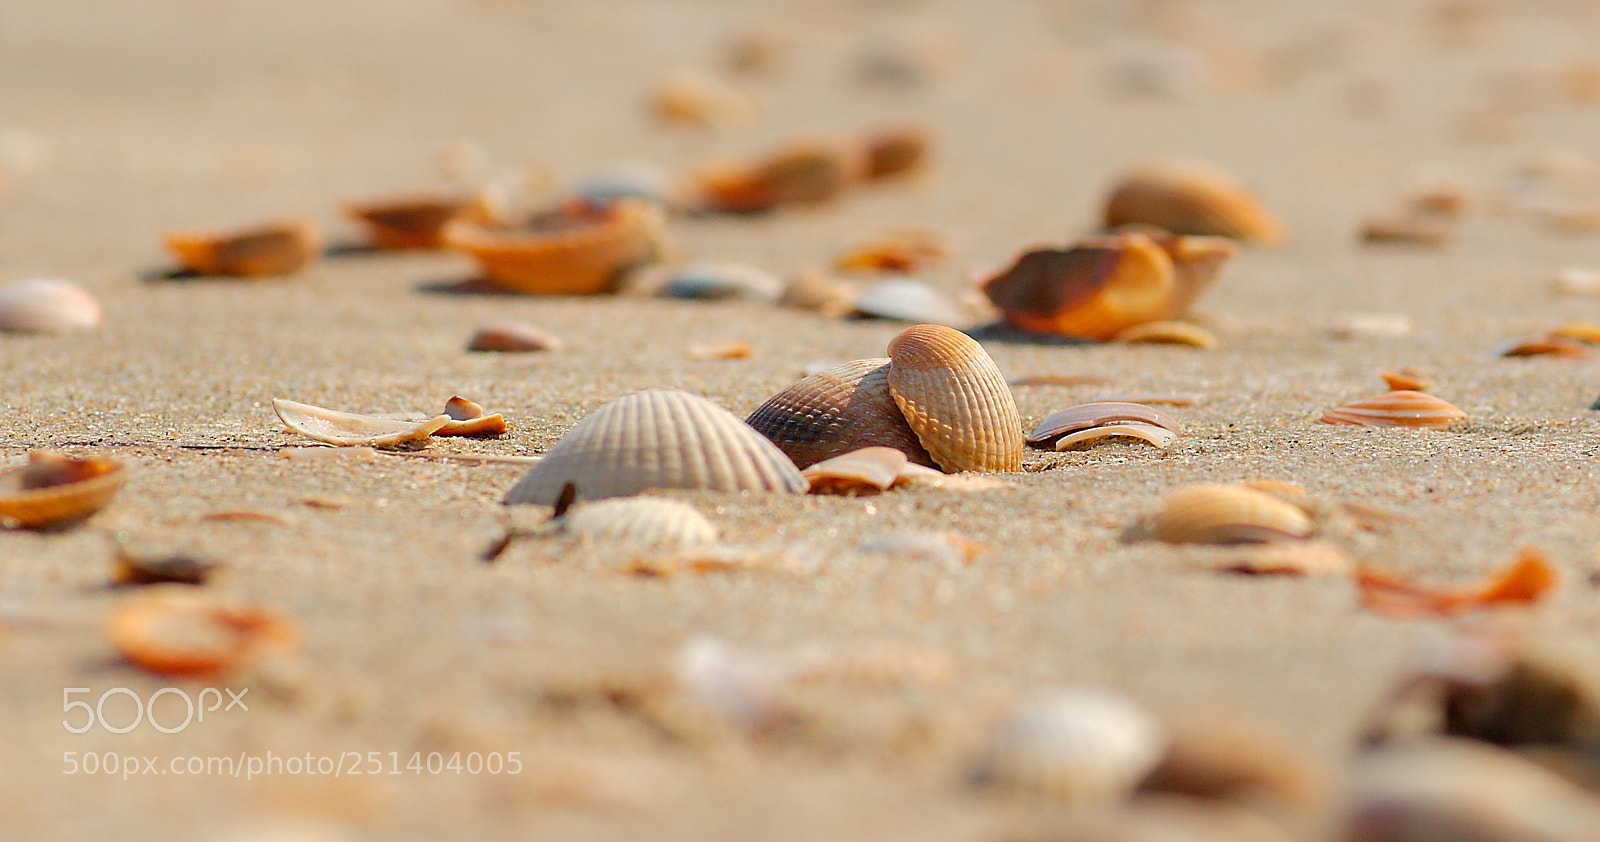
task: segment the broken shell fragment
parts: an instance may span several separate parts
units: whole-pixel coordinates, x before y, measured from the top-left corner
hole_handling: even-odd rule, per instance
[[[852,303],[852,314],[859,317],[956,326],[969,321],[953,303],[926,283],[907,277],[894,277],[868,285],[857,293]]]
[[[103,320],[103,311],[98,301],[79,285],[64,280],[36,278],[21,281],[0,289],[0,332],[53,332],[99,327]]]
[[[476,403],[459,396],[454,396],[445,403],[444,414],[450,420],[432,434],[439,436],[493,437],[505,434],[509,428],[501,414],[486,414],[481,406]]]
[[[445,227],[446,243],[475,257],[487,281],[516,292],[539,294],[596,294],[614,291],[624,270],[654,260],[661,248],[662,211],[658,205],[642,200],[624,199],[601,206],[578,202],[536,214],[517,226],[489,225],[458,221]]]
[[[289,621],[257,606],[232,602],[180,585],[159,585],[144,590],[114,603],[108,618],[107,633],[112,645],[129,661],[149,671],[173,676],[201,676],[230,670],[267,651],[293,646],[298,636]]]
[[[801,473],[808,480],[810,493],[848,495],[873,494],[888,490],[894,485],[907,461],[906,454],[891,447],[874,446],[860,449],[819,462],[804,469]]]
[[[801,468],[807,468],[819,462],[868,447],[883,446],[900,451],[913,463],[934,468],[934,463],[890,395],[888,359],[854,360],[809,376],[768,399],[747,417],[747,423],[774,443]]]
[[[1159,320],[1134,325],[1119,332],[1113,337],[1113,341],[1133,343],[1148,343],[1186,345],[1197,348],[1211,348],[1217,345],[1217,338],[1207,330],[1191,323],[1173,320]]]
[[[1166,749],[1167,735],[1154,718],[1119,695],[1086,688],[1060,692],[1024,706],[998,727],[968,773],[972,786],[1005,794],[1051,799],[1074,805],[1109,805],[1122,802],[1157,765]]]
[[[468,344],[467,350],[483,352],[503,352],[560,351],[565,349],[565,343],[547,332],[526,322],[508,321],[486,325],[478,329]]]
[[[948,473],[967,471],[1017,471],[1021,469],[1023,441],[1020,418],[1006,379],[981,345],[961,332],[945,326],[926,324],[910,327],[889,343],[888,385],[895,402],[935,463]]]
[[[355,203],[345,206],[346,213],[363,224],[373,245],[385,249],[438,249],[446,246],[444,231],[448,225],[458,220],[482,223],[491,221],[497,214],[487,193],[464,197],[418,196]]]
[[[1231,544],[1264,542],[1308,537],[1313,530],[1313,522],[1302,509],[1275,496],[1240,485],[1205,484],[1180,488],[1168,494],[1149,525],[1153,538],[1170,543]]]
[[[1108,199],[1104,217],[1107,229],[1137,223],[1151,225],[1179,234],[1219,236],[1271,244],[1283,238],[1283,225],[1258,199],[1226,172],[1211,164],[1194,160],[1170,159],[1148,162],[1133,169],[1119,180]]]
[[[718,533],[714,525],[692,506],[678,501],[656,497],[639,496],[604,500],[579,504],[558,519],[562,531],[593,542],[621,544],[633,547],[667,550],[710,545],[718,542]]]
[[[419,447],[426,443],[431,436],[450,422],[451,417],[442,414],[422,423],[343,412],[274,397],[272,402],[274,411],[288,428],[316,441],[339,446],[360,446],[386,448]]]
[[[238,231],[219,233],[183,231],[164,234],[165,243],[186,269],[200,275],[247,277],[291,274],[306,265],[319,252],[321,237],[316,224],[309,220],[289,220]]]
[[[1352,402],[1329,410],[1319,419],[1321,423],[1355,425],[1374,427],[1410,427],[1443,429],[1467,418],[1466,414],[1458,408],[1436,397],[1418,391],[1400,390]]]
[[[122,461],[104,457],[75,458],[44,451],[29,453],[29,464],[0,473],[0,524],[34,529],[66,524],[88,517],[106,506],[126,481],[126,471]]]
[[[1062,451],[1079,449],[1106,441],[1141,441],[1159,449],[1164,449],[1177,439],[1177,434],[1164,428],[1148,424],[1130,422],[1097,426],[1067,434],[1055,441],[1055,450]]]
[[[1101,426],[1131,423],[1154,426],[1170,433],[1175,437],[1183,432],[1183,425],[1169,414],[1146,404],[1115,401],[1097,401],[1069,407],[1049,413],[1025,439],[1029,446],[1043,449],[1054,447],[1060,438],[1069,434]]]
[[[706,489],[725,492],[753,491],[803,493],[807,486],[791,459],[744,422],[704,398],[674,390],[652,390],[630,394],[607,403],[573,427],[504,497],[503,503],[553,505],[566,484],[575,484],[580,500],[632,495],[651,488]]]

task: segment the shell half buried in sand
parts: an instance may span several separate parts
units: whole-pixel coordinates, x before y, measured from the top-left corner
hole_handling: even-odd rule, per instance
[[[1065,449],[1058,446],[1057,442],[1067,435],[1107,425],[1122,425],[1131,423],[1157,427],[1174,437],[1183,433],[1183,425],[1166,412],[1145,404],[1120,401],[1097,401],[1072,406],[1049,413],[1026,438],[1026,443],[1031,447]]]
[[[706,546],[718,543],[719,535],[714,525],[695,508],[683,502],[658,497],[639,496],[608,499],[576,505],[557,521],[562,532],[593,542],[619,544],[631,547],[666,550]]]
[[[1307,538],[1315,528],[1312,521],[1302,508],[1270,494],[1241,485],[1206,484],[1180,488],[1168,494],[1148,526],[1150,537],[1170,543],[1231,544]]]
[[[1091,688],[1077,688],[1054,693],[1022,706],[998,726],[968,771],[971,786],[1004,795],[1053,800],[1077,806],[1112,805],[1124,801],[1161,760],[1170,741],[1166,731],[1155,718],[1121,696]]]
[[[1130,224],[1152,225],[1177,234],[1227,237],[1270,244],[1283,239],[1283,225],[1265,205],[1227,172],[1207,162],[1185,159],[1163,159],[1144,163],[1127,172],[1114,187],[1107,201],[1104,220],[1107,229]]]
[[[808,486],[793,463],[781,450],[744,422],[704,398],[674,390],[652,390],[630,394],[607,403],[574,426],[504,497],[503,503],[555,505],[565,485],[575,484],[578,498],[590,500],[631,495],[650,489],[705,489],[726,492],[752,491],[803,493]]]
[[[1159,449],[1165,449],[1177,439],[1177,434],[1165,428],[1149,424],[1133,422],[1103,425],[1076,431],[1063,436],[1056,440],[1054,446],[1056,451],[1066,451],[1085,448],[1105,441],[1141,441]]]
[[[275,397],[272,402],[274,411],[288,428],[313,440],[339,446],[360,446],[404,449],[424,446],[431,436],[451,422],[451,416],[442,414],[424,422],[398,420],[338,411]]]
[[[200,275],[216,276],[253,277],[290,274],[300,269],[316,256],[321,247],[321,232],[312,220],[287,220],[242,230],[221,233],[184,231],[165,233],[164,242],[186,269]]]
[[[655,260],[661,248],[663,212],[655,203],[637,199],[625,199],[601,205],[578,202],[537,214],[517,226],[489,225],[459,221],[445,227],[446,244],[467,253],[477,260],[485,280],[511,291],[536,294],[602,294],[616,290],[626,269]]]
[[[1422,392],[1406,390],[1399,390],[1356,401],[1328,410],[1319,419],[1321,423],[1378,427],[1410,427],[1436,429],[1445,429],[1468,418],[1466,413],[1444,400]]]
[[[362,223],[372,244],[382,249],[438,249],[447,246],[444,234],[445,228],[456,221],[490,223],[497,215],[494,204],[485,192],[476,195],[461,197],[449,197],[425,195],[352,203],[345,207],[346,214]]]
[[[43,451],[29,453],[29,464],[0,473],[0,525],[12,525],[27,528],[41,528],[70,523],[92,515],[108,504],[126,482],[126,470],[123,461],[101,457],[77,458]]]
[[[1020,417],[1006,379],[980,344],[959,331],[939,325],[916,325],[903,332],[889,344],[888,385],[896,404],[937,466],[950,473],[965,471],[1017,471],[1021,469],[1023,440]]]
[[[747,417],[747,423],[774,443],[802,469],[828,459],[865,448],[880,446],[896,449],[914,464],[937,467],[889,393],[889,359],[880,358],[847,362],[805,378],[770,398]]]

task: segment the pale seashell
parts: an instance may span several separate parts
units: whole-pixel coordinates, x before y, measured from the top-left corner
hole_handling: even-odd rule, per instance
[[[653,93],[652,107],[657,117],[667,122],[688,123],[710,128],[722,128],[752,120],[756,113],[756,105],[749,95],[735,86],[702,69],[696,68],[681,68],[671,73]]]
[[[1319,419],[1322,423],[1356,425],[1374,427],[1410,427],[1444,429],[1467,418],[1463,411],[1441,399],[1421,392],[1400,390],[1352,402],[1329,410]]]
[[[1414,327],[1413,320],[1406,314],[1376,312],[1345,314],[1334,319],[1328,329],[1329,335],[1338,339],[1367,338],[1389,338],[1405,336],[1411,333]]]
[[[558,520],[562,531],[596,542],[606,542],[662,550],[678,549],[714,544],[719,540],[715,526],[692,506],[678,501],[654,497],[639,496],[604,500],[578,504]]]
[[[446,402],[444,413],[450,420],[432,434],[441,436],[491,437],[505,434],[509,429],[501,413],[487,414],[479,404],[458,396],[454,396]]]
[[[858,290],[853,283],[838,279],[816,270],[802,270],[785,288],[777,303],[783,306],[815,311],[825,316],[834,317],[846,315],[853,309]]]
[[[907,462],[906,456],[902,451],[889,447],[876,446],[860,449],[813,464],[800,472],[810,485],[810,493],[852,495],[880,493],[893,486]]]
[[[486,414],[481,405],[458,395],[448,399],[445,405],[444,412],[452,421],[464,421],[484,417]]]
[[[883,446],[902,451],[912,463],[933,467],[934,463],[892,398],[888,384],[889,360],[871,359],[845,363],[804,378],[766,401],[748,416],[747,423],[773,442],[801,468],[866,447]]]
[[[852,304],[853,314],[862,317],[954,326],[970,322],[950,300],[923,282],[904,277],[885,279],[865,286],[856,295]]]
[[[722,340],[720,341],[692,343],[686,350],[685,355],[688,359],[699,361],[745,359],[752,357],[755,352],[753,346],[742,340]]]
[[[1168,742],[1163,728],[1154,718],[1121,696],[1085,687],[1059,692],[1024,705],[998,727],[972,767],[969,779],[974,786],[1009,794],[1046,798],[1080,806],[1118,804],[1158,765]]]
[[[676,684],[685,695],[731,722],[742,727],[755,728],[776,719],[780,711],[780,698],[787,680],[786,670],[771,659],[741,650],[718,638],[700,635],[684,643],[674,657],[673,672]]]
[[[605,404],[572,428],[505,496],[504,503],[554,505],[564,485],[575,484],[580,500],[632,495],[650,488],[706,489],[725,492],[756,491],[803,493],[807,486],[791,459],[747,424],[704,398],[675,390],[651,390],[628,395]]]
[[[445,228],[446,243],[475,257],[486,280],[512,291],[537,294],[596,294],[613,291],[627,269],[654,260],[662,247],[662,209],[647,201],[626,199],[603,205],[591,205],[579,202],[537,214],[518,226],[489,225],[455,222]]]
[[[450,422],[449,416],[441,414],[425,422],[406,421],[338,411],[274,397],[272,402],[275,413],[292,430],[314,440],[339,446],[396,447],[415,447],[426,443],[431,436]]]
[[[1167,413],[1143,403],[1116,401],[1094,401],[1065,408],[1049,413],[1025,439],[1028,445],[1044,449],[1052,447],[1061,436],[1099,426],[1132,422],[1160,427],[1174,434],[1182,434],[1184,429],[1181,423]]]
[[[626,199],[637,199],[652,202],[666,208],[672,208],[680,203],[679,190],[672,177],[658,165],[645,162],[621,162],[598,169],[578,180],[568,191],[574,197],[589,204],[602,205]]]
[[[950,473],[965,471],[1020,471],[1024,444],[1020,419],[1006,379],[981,345],[961,332],[941,325],[924,324],[910,327],[889,343],[889,389],[909,424],[938,467]]]
[[[69,523],[89,516],[106,506],[126,482],[127,474],[123,461],[101,457],[76,458],[43,451],[30,452],[28,465],[0,472],[0,524],[30,528],[40,528]]]
[[[560,351],[565,349],[565,343],[542,329],[525,322],[509,321],[485,325],[477,330],[467,346],[468,351],[501,352]]]
[[[1140,441],[1160,449],[1164,449],[1177,439],[1177,434],[1165,428],[1143,423],[1128,422],[1097,426],[1067,434],[1057,439],[1054,446],[1056,451],[1066,451],[1079,449],[1110,440],[1131,440]]]
[[[97,300],[89,293],[74,283],[63,280],[36,278],[21,281],[0,289],[0,331],[25,332],[48,332],[94,328],[103,322],[103,311]]]
[[[1105,211],[1105,226],[1110,228],[1137,223],[1156,226],[1176,234],[1221,236],[1273,244],[1283,238],[1282,224],[1260,201],[1226,172],[1209,163],[1181,158],[1147,162],[1133,169],[1121,178],[1109,197]]]
[[[1328,576],[1348,576],[1355,568],[1355,564],[1349,556],[1335,544],[1324,540],[1305,540],[1290,542],[1271,542],[1234,550],[1217,567],[1220,571],[1252,575]]]
[[[1192,323],[1172,320],[1157,320],[1132,326],[1119,332],[1113,337],[1114,341],[1132,343],[1176,344],[1199,348],[1211,348],[1217,345],[1217,338],[1208,331]]]
[[[345,209],[346,214],[362,223],[373,245],[385,249],[439,249],[445,247],[444,228],[454,221],[489,222],[497,216],[490,195],[486,192],[475,195],[451,197],[424,195],[368,201],[348,204]]]
[[[1569,295],[1600,297],[1600,272],[1577,267],[1565,267],[1558,272],[1554,282],[1554,286],[1557,292]]]
[[[638,284],[642,289],[652,291],[657,297],[708,300],[741,300],[765,303],[775,302],[783,293],[784,283],[775,275],[752,266],[726,261],[702,261],[679,267],[661,267],[647,270],[647,275],[639,279]]]
[[[1304,538],[1313,532],[1313,522],[1302,509],[1275,496],[1240,485],[1203,484],[1181,488],[1168,494],[1150,525],[1153,538],[1171,543],[1233,544]]]
[[[993,477],[970,474],[946,474],[938,470],[908,462],[901,469],[892,488],[925,488],[958,492],[980,492],[1000,490],[1011,488],[1011,484]]]
[[[229,601],[185,585],[156,585],[114,603],[107,620],[107,634],[113,646],[129,661],[149,671],[174,676],[203,676],[231,670],[266,651],[291,647],[299,637],[290,621],[257,606]]]
[[[188,270],[201,275],[247,277],[290,274],[300,269],[319,253],[321,239],[320,230],[312,220],[287,220],[242,230],[218,233],[210,232],[176,231],[164,235],[165,244]]]

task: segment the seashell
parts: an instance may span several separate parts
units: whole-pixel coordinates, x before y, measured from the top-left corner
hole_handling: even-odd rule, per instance
[[[1058,439],[1068,434],[1101,426],[1131,422],[1164,429],[1175,436],[1183,432],[1183,425],[1170,415],[1158,409],[1141,403],[1113,401],[1098,401],[1069,407],[1049,413],[1025,439],[1029,446],[1045,449],[1055,446]]]
[[[716,528],[694,507],[678,501],[655,497],[640,496],[596,501],[575,506],[558,520],[561,530],[589,541],[614,543],[660,550],[677,549],[716,544],[719,538]]]
[[[1556,291],[1562,294],[1593,297],[1600,296],[1600,272],[1576,267],[1566,267],[1558,272],[1553,285]]]
[[[652,96],[652,108],[657,117],[668,122],[693,124],[709,128],[722,128],[754,119],[756,111],[755,103],[745,92],[707,72],[696,68],[683,68],[669,75],[658,87]]]
[[[274,397],[272,402],[275,413],[293,431],[317,441],[340,446],[393,447],[422,447],[433,434],[451,421],[450,416],[442,414],[422,423],[343,412]]]
[[[863,448],[813,464],[800,472],[808,480],[810,493],[848,495],[873,494],[888,490],[894,485],[907,461],[906,454],[892,447],[875,446]]]
[[[888,381],[891,395],[936,465],[948,473],[967,471],[1020,471],[1024,441],[1015,402],[1003,375],[979,343],[958,331],[941,325],[924,324],[910,327],[890,342]]]
[[[865,158],[863,177],[869,180],[898,176],[914,172],[925,166],[930,142],[927,130],[916,126],[903,126],[877,130],[868,134],[864,142]]]
[[[87,517],[105,507],[127,480],[123,461],[104,457],[75,458],[45,451],[30,452],[28,465],[0,472],[0,524],[28,528],[42,528],[73,522]]]
[[[916,271],[929,263],[950,256],[950,251],[943,233],[928,229],[904,229],[887,232],[853,247],[837,258],[835,265],[842,270],[863,270],[897,272],[903,273]]]
[[[1454,237],[1454,231],[1447,220],[1431,215],[1409,212],[1405,213],[1381,215],[1368,218],[1362,225],[1360,236],[1363,243],[1413,245],[1440,249],[1450,244]]]
[[[1431,377],[1416,368],[1408,366],[1395,371],[1380,372],[1380,376],[1391,390],[1398,391],[1406,390],[1413,391],[1425,391],[1433,385]]]
[[[845,363],[805,378],[767,400],[747,417],[747,423],[773,442],[801,468],[867,447],[883,446],[899,450],[915,465],[936,466],[894,401],[889,386],[889,360],[873,359]]]
[[[612,400],[578,423],[505,496],[503,503],[553,505],[565,484],[575,484],[581,500],[633,495],[650,488],[707,489],[726,492],[749,491],[803,493],[807,485],[790,459],[744,422],[704,398],[675,390],[648,390]]]
[[[1180,488],[1168,494],[1150,524],[1151,532],[1156,539],[1170,543],[1233,544],[1305,538],[1313,531],[1312,521],[1299,507],[1266,493],[1238,485],[1205,484]]]
[[[1586,359],[1593,356],[1591,349],[1583,343],[1568,339],[1551,336],[1537,339],[1518,341],[1500,350],[1496,355],[1502,357],[1523,357],[1546,356],[1564,359]]]
[[[749,343],[741,340],[722,340],[724,341],[692,343],[686,350],[686,357],[691,360],[702,361],[738,359],[747,359],[754,355],[754,349]]]
[[[827,317],[843,316],[851,312],[858,292],[854,284],[834,278],[815,270],[802,270],[785,288],[777,303],[783,306],[815,311]]]
[[[164,235],[165,243],[186,269],[200,275],[248,277],[291,274],[304,266],[319,252],[321,237],[318,227],[310,220],[288,220],[242,230],[221,233],[188,231],[170,232]]]
[[[214,573],[224,568],[223,564],[183,555],[156,557],[132,556],[119,547],[113,566],[110,582],[113,586],[139,586],[164,583],[194,585],[204,584]]]
[[[539,294],[595,294],[613,291],[625,270],[655,259],[661,247],[662,210],[650,202],[626,199],[603,205],[575,203],[534,215],[519,226],[485,225],[456,221],[445,228],[446,243],[475,257],[486,279],[511,291]]]
[[[1334,543],[1321,540],[1306,540],[1291,542],[1277,542],[1253,545],[1247,549],[1236,551],[1216,567],[1219,571],[1251,575],[1332,576],[1348,576],[1355,567],[1354,562]]]
[[[468,351],[498,352],[561,351],[565,349],[565,343],[545,331],[526,322],[506,321],[485,325],[477,330],[467,346]]]
[[[201,676],[230,670],[269,650],[287,648],[295,643],[297,635],[289,621],[257,606],[221,600],[215,596],[180,585],[160,585],[149,588],[115,602],[108,617],[107,634],[113,646],[129,661],[149,671],[176,676]]]
[[[934,469],[908,462],[902,468],[892,488],[925,488],[961,492],[978,492],[1000,490],[1010,488],[1011,484],[992,477],[968,474],[956,475],[949,475]]]
[[[1119,332],[1113,337],[1113,341],[1133,343],[1152,343],[1185,345],[1198,348],[1211,348],[1217,345],[1217,338],[1207,330],[1191,323],[1172,320],[1158,320],[1134,325]]]
[[[806,140],[792,143],[752,163],[708,165],[692,177],[701,207],[711,211],[729,213],[761,213],[789,204],[806,205],[819,204],[832,199],[856,182],[864,170],[861,149],[855,144],[831,140]]]
[[[627,199],[636,199],[651,202],[668,209],[678,206],[681,201],[678,188],[672,177],[659,166],[644,162],[619,162],[590,173],[573,184],[568,192],[575,198],[589,205],[604,205]]]
[[[1466,414],[1456,407],[1436,397],[1418,391],[1400,390],[1352,402],[1329,410],[1319,419],[1321,423],[1357,425],[1373,427],[1411,427],[1443,429],[1467,418]]]
[[[766,303],[774,302],[783,294],[784,283],[772,273],[747,265],[723,261],[701,261],[680,267],[652,267],[630,281],[629,285],[663,298],[710,300],[742,300]]]
[[[1218,236],[1265,243],[1276,243],[1283,238],[1282,224],[1260,201],[1226,172],[1209,163],[1182,158],[1147,162],[1136,167],[1124,175],[1114,188],[1105,208],[1105,227],[1112,228],[1129,224],[1148,224],[1182,235]]]
[[[1411,317],[1398,313],[1383,313],[1359,313],[1347,314],[1336,318],[1328,329],[1329,335],[1337,339],[1349,339],[1362,337],[1391,338],[1405,336],[1412,332],[1414,326]]]
[[[487,414],[479,404],[458,396],[454,396],[446,402],[443,414],[450,420],[431,435],[448,436],[492,437],[505,434],[509,429],[501,413]]]
[[[969,321],[954,304],[927,284],[907,277],[895,277],[871,284],[861,289],[854,298],[852,314],[859,317],[888,319],[922,324],[959,325]]]
[[[1321,801],[1323,777],[1310,759],[1283,739],[1275,739],[1243,719],[1201,717],[1191,718],[1174,727],[1162,761],[1141,784],[1140,793],[1168,793],[1216,802],[1229,802],[1243,806],[1306,810]]]
[[[1076,806],[1111,805],[1123,802],[1160,761],[1168,740],[1163,728],[1153,717],[1120,696],[1094,689],[1082,688],[1059,692],[1021,707],[996,729],[969,772],[969,782],[976,787],[1010,794],[1052,799]]]
[[[346,213],[363,224],[372,243],[381,249],[440,249],[446,246],[444,231],[447,225],[459,220],[486,224],[498,215],[488,193],[465,197],[418,196],[356,203],[345,206]]]
[[[1120,423],[1093,427],[1067,434],[1055,441],[1055,450],[1060,451],[1079,449],[1108,440],[1131,440],[1142,441],[1159,449],[1164,449],[1177,439],[1177,434],[1161,427],[1140,423]]]
[[[1548,335],[1552,338],[1564,339],[1591,345],[1600,344],[1600,324],[1589,322],[1571,322],[1559,326]]]
[[[63,280],[36,278],[21,281],[0,289],[0,332],[50,332],[94,328],[103,322],[103,311],[100,304],[92,295],[76,284]]]

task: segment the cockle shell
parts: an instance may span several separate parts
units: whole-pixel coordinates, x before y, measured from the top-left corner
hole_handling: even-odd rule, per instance
[[[661,248],[662,209],[652,202],[624,198],[601,206],[578,202],[537,214],[517,226],[487,225],[458,221],[445,227],[446,243],[476,258],[486,280],[515,292],[542,294],[596,294],[613,291],[626,269],[654,260]]]
[[[714,525],[692,506],[678,501],[656,497],[638,496],[603,500],[578,504],[558,520],[561,530],[593,542],[605,542],[652,549],[677,549],[714,544],[718,542],[718,532]]]
[[[177,676],[201,676],[233,669],[263,651],[291,647],[298,638],[293,626],[286,620],[258,606],[227,601],[185,585],[157,585],[118,601],[112,607],[107,623],[107,634],[112,644],[128,661],[153,672]]]
[[[889,359],[883,358],[848,362],[807,377],[767,400],[747,417],[747,423],[776,444],[800,468],[867,447],[884,446],[901,451],[913,463],[935,468],[935,463],[894,402],[889,389]]]
[[[627,496],[652,488],[707,489],[726,492],[749,491],[803,493],[807,486],[789,457],[745,423],[704,398],[674,390],[648,390],[612,400],[578,423],[505,496],[503,503],[553,505],[566,484],[575,484],[580,500]]]
[[[80,286],[69,281],[43,278],[36,278],[21,281],[0,289],[0,332],[49,332],[93,328],[99,326],[103,320],[103,311],[98,301]]]
[[[346,206],[346,213],[363,224],[372,243],[383,249],[438,249],[446,246],[444,231],[448,225],[458,220],[483,223],[491,221],[496,215],[495,205],[487,193],[464,197],[417,196],[352,203]]]
[[[102,457],[75,458],[44,451],[29,453],[29,464],[0,473],[0,524],[32,528],[40,528],[66,523],[87,517],[106,506],[126,481],[126,469],[120,460]]]
[[[272,402],[275,413],[292,430],[316,441],[342,446],[393,447],[419,446],[452,420],[448,415],[441,414],[425,422],[405,421],[338,411],[274,397]]]
[[[445,403],[444,414],[450,420],[432,434],[439,436],[489,437],[503,435],[508,431],[508,426],[500,413],[487,414],[479,404],[458,396],[454,396]]]
[[[1136,223],[1153,225],[1178,234],[1218,236],[1273,244],[1283,238],[1283,225],[1260,201],[1226,172],[1209,163],[1183,159],[1168,159],[1148,162],[1136,167],[1121,177],[1108,199],[1105,211],[1105,225],[1109,228]]]
[[[1069,407],[1049,413],[1026,438],[1027,445],[1043,449],[1053,447],[1062,436],[1100,426],[1130,422],[1159,427],[1175,435],[1183,433],[1183,425],[1169,414],[1153,407],[1140,403],[1113,401],[1097,401]]]
[[[185,268],[200,275],[249,277],[290,274],[305,266],[319,252],[321,240],[320,230],[312,220],[286,220],[248,229],[221,233],[185,231],[169,232],[164,235],[165,245],[176,255]]]
[[[897,405],[937,466],[950,473],[965,471],[1020,471],[1024,444],[1020,418],[1006,379],[981,345],[961,332],[941,325],[917,325],[907,329],[889,343],[888,386]]]
[[[802,475],[810,483],[810,493],[851,495],[879,493],[893,487],[908,459],[902,451],[889,447],[876,446],[863,448],[819,462],[802,470]]]
[[[1150,524],[1151,533],[1156,539],[1171,543],[1233,544],[1304,538],[1313,532],[1313,524],[1309,516],[1300,508],[1275,496],[1240,485],[1205,484],[1180,488],[1168,494]]]
[[[1016,795],[1045,798],[1081,806],[1116,804],[1124,800],[1161,760],[1168,739],[1164,729],[1154,718],[1121,696],[1094,689],[1084,688],[1063,691],[1027,704],[1000,725],[978,757],[968,776],[975,787]]]
[[[1417,391],[1399,390],[1352,402],[1326,411],[1320,418],[1321,423],[1355,425],[1374,427],[1411,427],[1444,429],[1468,417],[1462,410],[1434,396]]]

